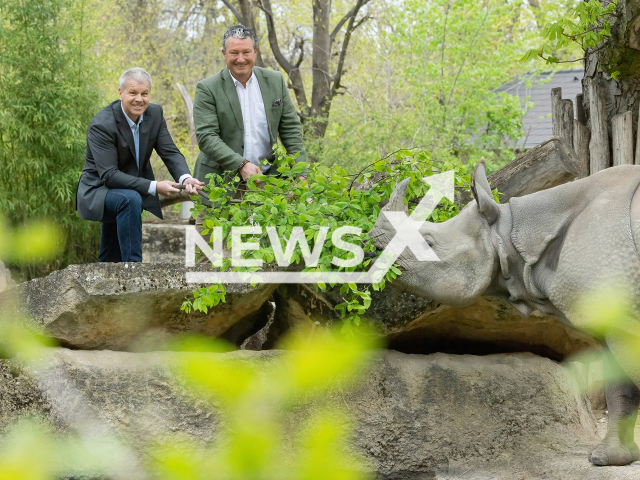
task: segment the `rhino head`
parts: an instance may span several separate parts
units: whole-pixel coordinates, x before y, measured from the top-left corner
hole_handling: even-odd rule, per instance
[[[419,231],[440,261],[418,261],[409,248],[404,250],[396,262],[404,273],[392,282],[394,287],[452,306],[465,306],[474,303],[477,298],[489,290],[499,271],[499,263],[492,237],[503,207],[494,201],[486,176],[485,163],[480,162],[472,175],[472,189],[475,200],[469,203],[456,217],[441,223],[424,222]],[[384,249],[397,233],[383,213],[387,211],[401,211],[408,215],[408,209],[403,200],[409,184],[409,178],[399,184],[392,194],[388,203],[382,210],[373,228],[369,233],[378,249]]]

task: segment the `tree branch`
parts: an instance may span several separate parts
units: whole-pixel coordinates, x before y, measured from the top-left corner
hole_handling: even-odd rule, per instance
[[[222,0],[222,1],[227,8],[231,11],[238,21],[240,23],[244,25],[247,25],[246,21],[240,12],[233,6],[229,0]]]
[[[591,47],[587,47],[587,49],[582,49],[589,55],[595,53],[609,46],[607,45],[609,44],[604,44],[597,48]],[[579,61],[586,60],[588,55],[584,55],[586,56],[573,60],[561,61],[553,62],[551,62],[555,64],[566,63],[573,63]],[[544,60],[547,61],[549,57],[545,57],[541,52],[537,55]],[[603,38],[609,38],[609,36],[607,36]],[[587,50],[592,49],[590,52]]]
[[[371,19],[372,17],[368,15],[365,15],[354,25],[353,30],[355,30],[362,24],[366,21]]]
[[[304,37],[300,37],[298,42],[296,42],[296,44],[295,49],[299,49],[300,53],[297,61],[295,62],[294,67],[295,69],[299,69],[300,65],[302,64],[304,57]]]
[[[343,25],[355,14],[357,14],[357,9],[356,11],[357,6],[354,6],[338,23],[330,35],[331,41],[332,44]]]
[[[344,63],[351,36],[354,30],[368,17],[366,16],[359,22],[355,22],[358,13],[363,6],[367,4],[370,0],[358,0],[352,11],[354,12],[349,17],[349,22],[346,30],[341,49],[336,73],[333,79],[333,86],[331,90],[331,97],[335,96],[337,91],[340,87],[341,78],[344,72]]]
[[[289,85],[293,90],[298,104],[298,108],[303,112],[298,114],[304,119],[308,108],[307,99],[303,81],[298,67],[302,60],[303,50],[301,50],[301,56],[298,60],[298,64],[296,66],[286,59],[278,44],[277,34],[275,28],[275,21],[271,7],[270,0],[257,0],[256,4],[265,14],[268,33],[269,44],[276,61],[287,74],[289,78]]]
[[[268,32],[268,37],[269,43],[275,58],[278,63],[285,71],[289,75],[294,68],[294,65],[286,59],[278,44],[277,34],[275,30],[275,19],[274,19],[271,7],[270,0],[258,0],[257,3],[258,7],[265,13],[266,21]]]

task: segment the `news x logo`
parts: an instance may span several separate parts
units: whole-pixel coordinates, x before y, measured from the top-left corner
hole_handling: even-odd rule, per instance
[[[387,211],[383,209],[380,214],[385,216],[396,232],[393,238],[367,272],[346,272],[342,271],[324,272],[268,272],[262,271],[253,273],[250,280],[245,272],[187,272],[187,283],[350,283],[378,283],[406,248],[410,249],[418,261],[440,261],[419,231],[443,197],[454,200],[454,171],[448,171],[421,179],[431,187],[410,215],[400,211]],[[294,227],[284,249],[275,227],[252,225],[231,228],[231,267],[263,267],[262,259],[243,258],[243,252],[259,249],[259,243],[243,241],[243,235],[263,235],[265,231],[271,244],[278,267],[290,267],[295,247],[299,245],[306,267],[316,266],[329,231],[329,227],[321,227],[314,248],[310,250],[302,227]],[[195,246],[199,248],[214,266],[222,266],[223,255],[222,240],[222,227],[213,227],[214,241],[211,247],[192,225],[186,228],[186,267],[195,266]],[[331,263],[337,267],[354,267],[360,264],[364,257],[364,251],[359,245],[345,241],[342,236],[349,234],[357,236],[362,234],[360,227],[342,226],[332,232],[331,239],[336,247],[353,254],[352,258],[342,259],[334,256]]]

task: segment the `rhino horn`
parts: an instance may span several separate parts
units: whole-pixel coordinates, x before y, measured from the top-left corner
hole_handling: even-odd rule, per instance
[[[410,179],[406,179],[399,183],[396,187],[392,193],[388,202],[383,208],[382,211],[402,211],[408,214],[408,208],[403,200],[406,193],[409,185]]]

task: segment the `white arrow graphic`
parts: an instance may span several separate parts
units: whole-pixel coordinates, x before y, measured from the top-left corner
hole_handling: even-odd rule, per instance
[[[378,283],[384,276],[406,248],[410,249],[418,261],[439,261],[437,256],[422,236],[419,231],[427,219],[443,198],[454,201],[454,171],[449,171],[421,179],[430,187],[410,216],[403,212],[393,211],[381,211],[397,232],[368,272],[255,272],[250,274],[239,272],[186,272],[186,279],[188,283],[248,283],[247,275],[251,276],[251,282],[258,283],[346,283],[350,282],[359,283]]]
[[[426,220],[444,197],[454,201],[454,171],[448,171],[421,179],[430,187],[410,216],[401,211],[382,211],[395,230],[396,233],[369,271],[369,275],[374,283],[379,282],[384,276],[406,248],[410,249],[418,261],[440,261],[437,256],[419,232]]]

